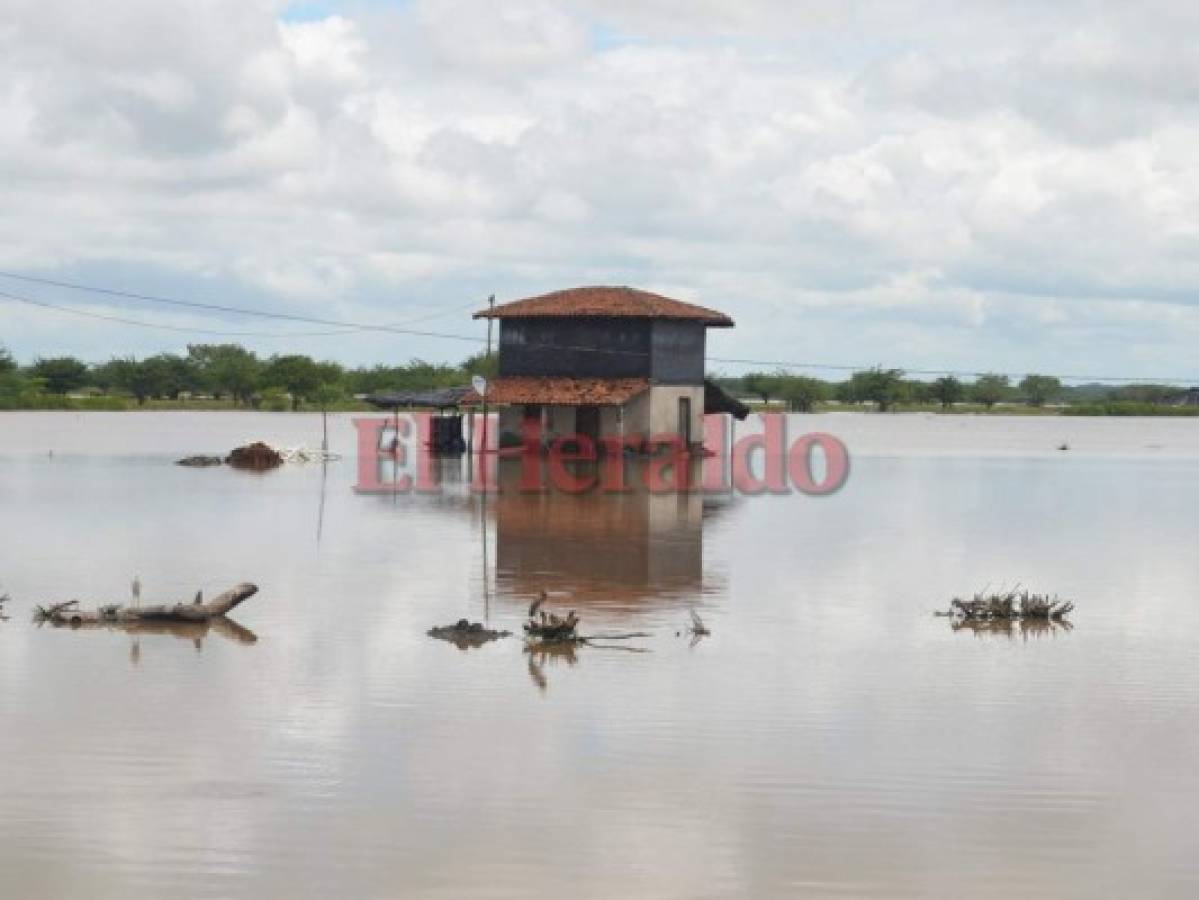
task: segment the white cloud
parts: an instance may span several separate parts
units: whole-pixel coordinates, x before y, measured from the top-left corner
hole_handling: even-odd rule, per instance
[[[0,173],[7,191],[0,217],[0,267],[58,274],[119,272],[123,287],[151,277],[161,290],[194,296],[219,282],[223,299],[298,311],[326,301],[365,320],[391,321],[496,291],[502,298],[589,281],[673,286],[678,294],[731,310],[742,327],[713,339],[720,355],[787,358],[816,349],[828,361],[944,366],[962,342],[979,367],[1114,368],[1188,373],[1196,307],[1199,170],[1193,158],[1199,66],[1187,48],[1199,17],[1173,4],[951,4],[947,2],[650,2],[426,0],[397,8],[348,8],[319,20],[287,21],[280,3],[229,0],[169,7],[151,0],[118,0],[94,16],[65,1],[8,0],[0,17]],[[73,348],[92,357],[102,348],[157,349],[176,339],[80,323]],[[25,356],[41,351],[42,330],[20,332],[2,306],[0,339]],[[327,354],[366,361],[380,343],[364,339],[328,345]],[[421,340],[397,353],[454,359],[463,347]],[[442,323],[449,332],[472,327],[456,317]],[[1133,351],[1157,341],[1157,354]]]

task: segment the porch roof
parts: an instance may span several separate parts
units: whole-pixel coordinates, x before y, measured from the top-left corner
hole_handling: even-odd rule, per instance
[[[554,406],[621,405],[648,389],[650,385],[647,378],[587,378],[514,376],[498,378],[488,384],[486,401],[495,404],[533,404]],[[476,405],[483,402],[483,398],[472,390],[463,400],[463,404]]]

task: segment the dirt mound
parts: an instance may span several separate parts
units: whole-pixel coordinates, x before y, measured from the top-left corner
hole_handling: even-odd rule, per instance
[[[276,450],[262,442],[255,442],[248,445],[236,448],[230,453],[225,462],[233,467],[261,471],[272,469],[282,465],[284,460]]]

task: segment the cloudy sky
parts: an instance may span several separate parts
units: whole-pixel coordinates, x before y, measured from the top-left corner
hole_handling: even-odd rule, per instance
[[[1185,2],[872,2],[773,0],[188,0],[0,0],[0,271],[144,293],[350,322],[411,324],[412,329],[480,337],[468,313],[494,292],[501,301],[578,284],[632,284],[717,307],[735,316],[739,327],[713,336],[709,352],[720,357],[920,368],[1199,378],[1199,162],[1199,6]],[[427,336],[330,331],[301,323],[220,315],[0,278],[0,292],[97,314],[217,334],[139,327],[43,309],[0,297],[0,339],[22,359],[68,351],[92,360],[182,348],[190,341],[237,339],[263,352],[300,351],[353,363],[461,359],[477,345]]]

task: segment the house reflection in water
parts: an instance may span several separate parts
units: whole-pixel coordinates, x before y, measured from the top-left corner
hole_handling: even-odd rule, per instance
[[[498,468],[499,492],[492,497],[496,530],[496,594],[524,603],[544,588],[554,600],[595,609],[640,611],[657,600],[697,600],[719,588],[722,581],[704,570],[703,531],[704,518],[718,508],[707,504],[701,490],[652,492],[645,487],[646,459],[625,459],[625,492],[608,492],[602,488],[574,494],[553,488],[546,474],[546,463],[540,463],[540,485],[532,490],[522,483],[523,473],[521,460],[501,460]],[[574,465],[574,474],[599,473],[595,466],[613,465],[612,461]]]

